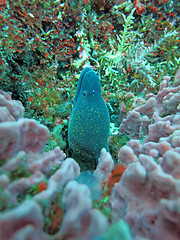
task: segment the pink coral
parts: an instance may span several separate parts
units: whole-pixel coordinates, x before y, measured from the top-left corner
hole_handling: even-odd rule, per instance
[[[1,144],[0,155],[0,159],[7,159],[15,156],[18,152],[23,150],[27,153],[31,151],[34,152],[41,152],[43,149],[45,145],[49,135],[48,128],[40,124],[36,121],[32,119],[21,119],[16,122],[5,122],[1,123],[0,128],[0,140]]]
[[[9,112],[11,116],[11,118],[16,119],[14,120],[18,120],[18,119],[23,117],[24,115],[24,108],[21,102],[16,100],[16,101],[11,99],[11,95],[12,95],[9,91],[8,93],[1,90],[0,91],[0,107],[6,107],[6,108]]]
[[[46,212],[50,211],[50,207],[52,203],[52,202],[55,198],[57,193],[61,191],[63,186],[69,181],[74,179],[75,177],[79,175],[80,169],[79,165],[76,163],[74,159],[68,158],[62,163],[62,164],[60,169],[57,170],[54,175],[53,175],[49,178],[48,185],[46,190],[41,192],[34,197],[34,198],[37,202],[41,204],[44,200],[46,203]]]
[[[164,154],[162,161],[161,159],[161,166],[164,171],[165,172],[171,174],[174,178],[179,179],[180,179],[180,153],[170,150],[168,151]]]
[[[146,237],[150,239],[161,239],[165,235],[171,234],[171,238],[167,239],[179,239],[179,230],[180,230],[178,226],[180,218],[172,219],[170,215],[175,214],[180,216],[177,210],[179,208],[169,209],[169,216],[164,214],[166,207],[160,204],[164,198],[171,207],[171,202],[176,199],[180,198],[180,183],[170,175],[164,172],[160,165],[156,163],[152,157],[146,155],[140,154],[137,162],[131,163],[126,170],[119,183],[116,184],[112,192],[111,199],[110,200],[114,218],[116,220],[123,217],[130,225],[134,234],[142,237]],[[166,222],[169,222],[169,225],[166,225]],[[124,208],[124,211],[119,211]],[[177,227],[174,229],[175,225]]]
[[[51,202],[56,196],[57,192],[61,190],[64,184],[73,179],[79,174],[80,170],[78,164],[72,159],[65,159],[66,155],[57,147],[52,151],[44,153],[42,152],[47,140],[49,133],[48,129],[34,120],[21,118],[22,119],[16,120],[19,111],[14,110],[9,112],[12,106],[18,110],[21,105],[18,101],[11,100],[11,95],[1,92],[1,98],[4,99],[3,105],[0,109],[4,114],[0,126],[0,136],[1,146],[0,153],[1,164],[0,171],[1,175],[0,180],[0,190],[1,192],[0,201],[5,203],[0,205],[0,210],[6,212],[0,215],[3,225],[4,217],[12,224],[10,221],[15,221],[14,213],[21,211],[22,217],[16,217],[17,226],[14,224],[14,229],[10,229],[8,234],[5,233],[6,229],[1,233],[2,239],[5,239],[5,234],[7,239],[27,239],[23,237],[34,239],[47,239],[42,236],[47,236],[43,232],[42,227],[36,232],[31,218],[38,218],[39,211],[37,208],[37,217],[33,214],[33,209],[38,207],[40,209],[41,203],[45,200],[47,205],[46,212],[50,211]],[[47,188],[40,192],[37,191],[33,199],[33,204],[29,203],[29,208],[27,208],[25,201],[18,209],[19,196],[23,193],[25,193],[30,190],[33,185],[35,186],[41,183],[46,177],[48,180]],[[59,166],[59,170],[53,173],[53,165]],[[41,214],[41,226],[43,223],[43,217]],[[9,179],[14,175],[16,179]],[[28,211],[32,206],[32,211],[28,212]],[[28,225],[28,220],[32,224]],[[8,210],[13,207],[12,211]],[[9,217],[13,219],[8,220]],[[19,169],[23,168],[20,172]],[[38,206],[35,202],[39,204]]]
[[[119,134],[124,133],[125,133],[129,135],[133,138],[138,138],[139,134],[139,129],[141,124],[141,120],[140,113],[136,111],[131,111],[127,117],[127,119],[124,119],[121,125],[120,126],[119,130]]]
[[[90,196],[90,191],[87,186],[83,184],[79,184],[75,181],[70,181],[65,188],[62,201],[65,207],[66,212],[62,223],[61,230],[56,234],[56,239],[62,239],[77,240],[81,239],[86,240],[90,240],[99,235],[102,235],[107,228],[108,224],[106,219],[103,214],[99,212],[99,210],[92,208],[92,204]]]
[[[66,155],[59,147],[56,147],[54,150],[40,154],[29,153],[27,157],[26,164],[27,168],[33,173],[37,171],[41,171],[43,173],[48,175],[52,173],[53,168],[53,165],[61,165],[62,161],[65,159]]]
[[[179,103],[180,101],[180,86],[178,85],[169,87],[169,77],[165,77],[164,81],[161,84],[160,89],[157,95],[150,98],[146,103],[141,106],[138,106],[132,111],[128,114],[127,119],[124,119],[120,126],[119,133],[120,134],[124,133],[128,134],[131,138],[136,139],[141,139],[144,135],[148,135],[147,141],[158,141],[159,137],[167,136],[173,132],[175,127],[172,123],[174,120],[174,118],[177,118],[179,114],[178,114],[180,107]],[[150,137],[149,131],[152,133]],[[148,129],[150,125],[150,130]],[[151,124],[154,122],[154,125]],[[163,134],[164,131],[164,136]]]
[[[180,202],[180,149],[180,129],[179,98],[180,86],[177,85],[169,87],[169,78],[166,76],[160,87],[160,90],[157,95],[149,99],[147,103],[139,107],[135,108],[123,122],[120,127],[120,133],[124,132],[129,134],[133,139],[128,142],[126,146],[122,147],[119,152],[118,161],[124,163],[127,167],[120,181],[113,187],[110,201],[113,217],[113,221],[123,218],[128,222],[136,239],[163,239],[178,240],[180,235],[180,214],[179,210]],[[144,120],[148,123],[144,125],[146,136],[143,140],[134,140],[143,137],[142,133],[143,129],[142,125]],[[135,123],[132,122],[132,114],[139,117],[134,118]],[[149,101],[153,102],[150,109]],[[136,123],[135,128],[132,125]],[[139,129],[136,128],[139,124]],[[147,118],[143,120],[144,116]]]
[[[110,154],[110,153],[107,152],[105,148],[104,148],[101,150],[100,157],[98,160],[98,164],[95,171],[94,172],[94,176],[98,177],[98,178],[101,182],[106,181],[107,181],[108,177],[110,174],[113,168],[114,164],[114,162]]]
[[[125,166],[129,165],[128,164],[133,162],[136,161],[136,157],[137,158],[132,149],[133,148],[131,148],[128,146],[123,146],[120,150],[118,154],[118,161],[124,165]]]
[[[23,240],[27,239],[36,240],[41,239],[45,240],[48,239],[46,234],[42,232],[43,226],[43,217],[42,212],[39,205],[34,202],[35,201],[29,200],[23,203],[18,207],[14,209],[9,210],[8,212],[2,213],[0,215],[0,239],[13,240],[17,240],[21,239]]]
[[[177,71],[176,76],[175,74],[175,79],[173,85],[175,87],[179,86],[180,84],[180,67]]]
[[[32,239],[45,240],[50,238],[52,224],[44,220],[48,217],[58,220],[52,237],[57,240],[63,239],[76,240],[82,239],[89,240],[104,236],[108,227],[108,223],[105,217],[98,209],[94,209],[92,201],[93,190],[107,181],[108,190],[103,200],[101,190],[98,199],[102,211],[107,207],[111,207],[112,223],[124,219],[129,225],[135,240],[144,239],[163,239],[178,240],[180,232],[180,214],[179,210],[180,204],[180,135],[179,92],[178,79],[174,85],[170,87],[170,78],[166,76],[157,95],[150,94],[147,98],[149,100],[136,101],[137,107],[127,115],[127,118],[121,124],[119,132],[129,134],[132,139],[120,149],[118,156],[118,162],[113,170],[114,162],[110,154],[102,148],[96,171],[92,174],[94,178],[90,178],[91,174],[84,174],[95,182],[96,187],[77,183],[75,179],[80,173],[80,167],[74,159],[67,157],[59,147],[49,152],[43,152],[49,133],[48,129],[34,120],[23,118],[23,108],[20,103],[12,100],[10,93],[0,92],[1,105],[0,110],[0,140],[1,144],[0,155],[0,202],[0,238],[10,240]],[[54,203],[57,203],[57,208],[60,212],[60,222],[57,215],[52,215]],[[45,184],[39,192],[39,185]],[[110,194],[110,201],[106,201]],[[123,163],[123,168],[119,165]],[[31,200],[26,200],[27,196]]]
[[[152,97],[146,102],[147,103],[143,105],[139,107],[138,106],[135,110],[137,111],[135,112],[139,112],[143,117],[145,115],[149,117],[153,117],[152,116],[155,111],[155,107],[156,101],[154,97]]]
[[[1,113],[0,118],[0,122],[13,121],[15,121],[14,117],[10,114],[9,110],[5,107],[0,107],[0,111]]]

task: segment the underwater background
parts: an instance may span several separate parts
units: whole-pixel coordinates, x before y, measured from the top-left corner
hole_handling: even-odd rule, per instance
[[[1,0],[0,5],[0,240],[109,240],[152,240],[157,239],[180,240],[180,33],[180,2],[176,0],[118,0],[69,0],[65,1],[57,0]]]

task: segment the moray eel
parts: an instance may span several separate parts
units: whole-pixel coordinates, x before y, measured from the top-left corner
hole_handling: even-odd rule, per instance
[[[95,169],[97,160],[100,154],[101,149],[105,147],[108,151],[108,140],[110,124],[110,119],[108,109],[102,97],[100,81],[98,76],[90,67],[86,67],[81,73],[79,78],[72,112],[68,128],[68,140],[70,148],[72,151],[72,155],[79,164],[82,170],[91,170]]]

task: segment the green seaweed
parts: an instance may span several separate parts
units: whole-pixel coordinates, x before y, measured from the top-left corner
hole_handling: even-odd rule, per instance
[[[126,145],[129,140],[131,140],[130,136],[126,135],[128,134],[123,133],[121,134],[111,135],[110,137],[109,146],[111,153],[114,159],[117,161],[119,149],[123,146]]]
[[[30,170],[29,172],[26,167],[21,165],[19,167],[12,172],[11,173],[9,176],[10,181],[12,182],[17,180],[21,178],[27,178],[31,176]]]
[[[97,209],[103,213],[107,218],[109,220],[110,220],[112,216],[110,207],[107,207],[107,206],[109,202],[109,196],[106,196],[104,197],[100,200],[94,200],[93,203],[93,207]]]

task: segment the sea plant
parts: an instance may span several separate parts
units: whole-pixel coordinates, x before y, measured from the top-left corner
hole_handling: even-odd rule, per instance
[[[163,71],[164,64],[164,60],[159,53],[163,51],[163,52],[167,57],[169,46],[176,52],[175,56],[170,57],[171,61],[176,65],[174,69],[177,69],[178,62],[177,58],[178,54],[178,48],[177,43],[179,38],[177,30],[168,31],[165,29],[161,37],[153,40],[155,41],[151,44],[146,43],[142,40],[143,32],[135,31],[133,27],[134,23],[134,18],[133,14],[135,10],[134,8],[127,18],[123,13],[124,23],[124,28],[119,35],[117,33],[117,41],[110,39],[110,45],[112,49],[111,51],[105,51],[105,54],[100,57],[100,64],[101,68],[105,74],[104,81],[105,83],[107,78],[109,79],[109,83],[111,87],[113,86],[117,90],[121,84],[125,86],[124,81],[128,82],[128,87],[133,90],[134,90],[136,94],[141,91],[142,87],[147,86],[155,87],[157,84],[159,87],[159,82],[156,82],[156,76],[161,73],[160,80],[161,80],[167,72]],[[117,43],[117,49],[115,46]]]

